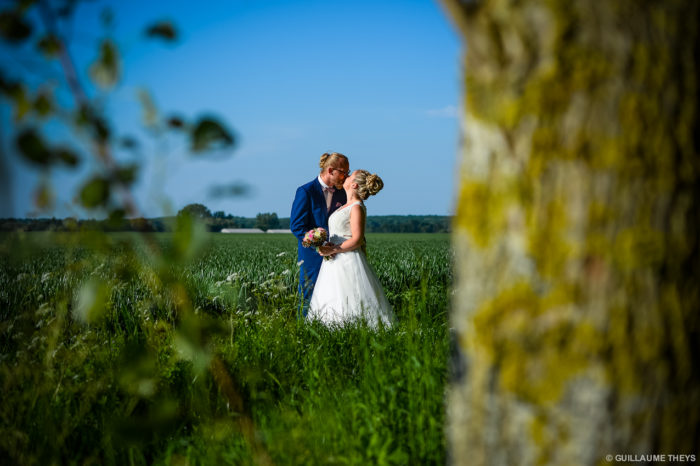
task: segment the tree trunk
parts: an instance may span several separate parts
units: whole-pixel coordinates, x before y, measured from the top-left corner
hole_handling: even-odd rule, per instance
[[[699,1],[567,0],[442,0],[466,40],[462,163],[453,241],[457,257],[455,291],[451,318],[455,337],[454,372],[448,398],[448,427],[450,458],[455,464],[602,464],[626,460],[616,455],[666,454],[697,454],[700,443],[699,306],[700,172],[697,81]]]

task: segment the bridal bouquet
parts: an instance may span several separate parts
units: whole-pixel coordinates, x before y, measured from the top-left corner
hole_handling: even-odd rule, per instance
[[[326,230],[322,227],[318,227],[308,231],[304,236],[304,238],[302,241],[302,247],[314,247],[319,252],[319,247],[325,244],[328,238],[328,234]],[[325,255],[324,259],[329,259],[329,257]]]

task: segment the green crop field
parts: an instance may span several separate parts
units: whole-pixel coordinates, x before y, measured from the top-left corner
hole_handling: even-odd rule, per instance
[[[398,326],[374,331],[359,323],[336,330],[298,318],[296,240],[290,235],[233,235],[201,233],[195,228],[174,234],[33,233],[0,235],[0,390],[0,464],[441,464],[445,463],[444,406],[449,346],[447,314],[452,273],[448,234],[368,234],[368,256],[397,314]]]

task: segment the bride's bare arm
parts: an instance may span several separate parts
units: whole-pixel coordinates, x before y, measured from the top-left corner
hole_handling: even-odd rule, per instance
[[[339,245],[333,246],[328,252],[324,254],[324,248],[321,248],[321,255],[328,255],[352,251],[362,247],[364,243],[365,220],[366,222],[365,212],[358,203],[357,204],[351,207],[350,217],[351,237]]]

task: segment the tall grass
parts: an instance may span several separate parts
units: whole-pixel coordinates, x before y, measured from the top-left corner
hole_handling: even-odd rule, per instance
[[[175,236],[155,233],[145,242],[136,235],[27,234],[1,236],[0,291],[0,462],[28,464],[77,463],[124,464],[247,464],[271,462],[279,464],[369,464],[445,463],[443,395],[447,376],[447,309],[451,272],[449,243],[446,235],[370,235],[368,256],[395,309],[399,323],[394,328],[375,331],[360,323],[333,330],[298,318],[296,240],[287,235],[202,235],[196,253],[183,254]],[[149,254],[149,240],[161,246],[163,254]]]

